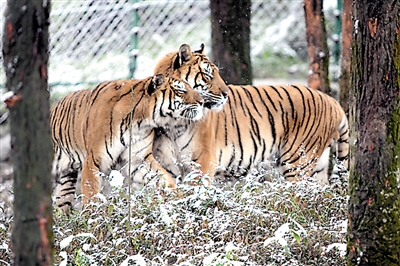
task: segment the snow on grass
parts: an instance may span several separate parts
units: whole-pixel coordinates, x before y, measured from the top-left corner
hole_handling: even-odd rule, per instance
[[[262,181],[256,176],[250,176],[232,186],[213,186],[207,187],[182,184],[173,192],[155,189],[151,184],[139,191],[135,191],[129,196],[126,188],[117,189],[107,196],[107,200],[93,203],[79,210],[74,210],[70,216],[64,216],[54,211],[55,264],[69,265],[144,265],[345,265],[344,255],[347,197],[343,191],[316,184],[315,180],[303,181],[295,183],[278,180],[270,182]],[[2,222],[4,226],[0,227],[1,247],[11,246],[9,239],[11,226]],[[9,261],[12,255],[9,248],[0,249],[0,260]],[[128,201],[131,201],[130,220],[128,216]]]

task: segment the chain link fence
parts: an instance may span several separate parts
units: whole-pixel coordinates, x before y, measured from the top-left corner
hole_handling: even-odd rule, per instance
[[[156,61],[170,51],[177,50],[182,43],[188,43],[196,50],[203,42],[206,46],[206,53],[211,56],[211,27],[209,1],[189,1],[164,0],[156,1],[110,0],[69,0],[61,1],[53,0],[51,13],[49,82],[52,88],[69,86],[75,89],[84,88],[108,79],[130,78],[133,72],[134,77],[141,78],[151,75]],[[284,78],[292,75],[305,77],[307,66],[307,55],[303,0],[270,0],[268,1],[252,1],[251,28],[251,56],[255,78]],[[334,31],[333,1],[325,1],[325,11],[328,34]],[[5,77],[2,61],[0,72],[1,86],[4,87]],[[4,11],[6,4],[3,0],[1,6]],[[4,16],[1,16],[1,25],[4,26]]]

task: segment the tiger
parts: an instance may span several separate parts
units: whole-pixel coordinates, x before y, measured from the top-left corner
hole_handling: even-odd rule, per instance
[[[204,107],[214,111],[220,111],[228,99],[229,89],[225,82],[220,75],[217,66],[211,62],[209,58],[204,53],[205,44],[201,44],[200,49],[196,51],[192,51],[191,47],[186,44],[182,44],[177,52],[171,52],[166,55],[157,62],[154,68],[154,73],[160,74],[165,73],[168,75],[175,75],[189,83],[194,90],[198,91],[204,100]]]
[[[221,180],[225,180],[230,177],[239,177],[263,163],[270,162],[280,171],[286,180],[297,181],[302,177],[315,176],[321,183],[328,183],[328,172],[330,157],[330,148],[334,146],[339,167],[335,168],[333,175],[345,175],[348,168],[349,138],[349,129],[347,117],[341,106],[335,99],[320,91],[311,89],[302,85],[255,86],[249,85],[227,85],[229,89],[227,101],[218,112],[211,110],[206,111],[203,118],[195,123],[190,122],[184,135],[180,129],[173,131],[157,130],[153,148],[155,156],[164,167],[174,177],[186,175],[192,168],[187,169],[180,167],[185,161],[194,162],[200,165],[201,172],[211,178],[217,177]],[[160,73],[167,75],[179,74],[178,70],[171,63],[175,53],[170,53],[167,58],[162,58],[157,64],[163,66],[155,69],[155,74]],[[180,75],[183,79],[192,84],[191,75]],[[204,98],[205,106],[209,106],[208,99]],[[201,66],[191,65],[192,70]],[[214,75],[208,75],[211,79]],[[207,180],[206,185],[211,183]]]
[[[91,90],[80,90],[67,95],[52,107],[50,113],[50,121],[54,154],[52,173],[57,183],[56,192],[56,204],[62,212],[68,213],[71,208],[75,193],[78,175],[81,175],[82,201],[85,204],[100,191],[101,185],[100,173],[106,173],[114,165],[121,162],[128,162],[129,150],[131,150],[131,173],[126,173],[128,167],[125,167],[125,174],[129,174],[134,177],[135,182],[146,182],[150,172],[160,175],[163,185],[169,188],[175,188],[175,181],[170,175],[153,157],[152,148],[155,128],[162,127],[167,128],[179,123],[184,124],[185,120],[198,121],[203,115],[204,101],[198,92],[192,89],[188,83],[179,79],[158,74],[144,79],[134,79],[107,81],[101,83]]]
[[[211,62],[204,52],[205,47],[202,43],[199,50],[193,51],[188,44],[182,44],[177,51],[171,52],[167,54],[157,62],[154,69],[154,73],[164,73],[168,76],[177,76],[189,83],[193,89],[199,92],[204,100],[204,110],[220,111],[226,103],[230,92],[228,87],[220,75],[217,66]],[[163,133],[166,128],[160,127],[155,130],[156,138],[160,138],[154,143],[158,144],[153,148],[153,154],[157,155],[157,160],[163,162],[163,165],[167,166],[166,170],[174,177],[178,175],[178,173],[183,171],[179,166],[178,160],[180,157],[180,149],[177,148],[174,141],[168,141]],[[183,139],[191,137],[195,121],[187,121],[186,125],[175,126],[173,129],[166,130],[171,132]],[[212,151],[204,147],[204,158],[208,160],[206,154]],[[206,161],[202,162],[198,161],[204,165],[209,163]]]

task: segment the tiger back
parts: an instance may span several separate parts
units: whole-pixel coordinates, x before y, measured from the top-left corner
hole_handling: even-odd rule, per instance
[[[172,126],[179,123],[184,124],[186,120],[199,120],[203,115],[203,100],[199,94],[191,88],[188,83],[174,78],[164,78],[161,74],[141,80],[120,80],[103,82],[92,90],[83,90],[74,92],[66,96],[52,107],[50,120],[55,157],[53,163],[53,174],[57,183],[56,194],[57,205],[63,212],[68,212],[70,208],[74,197],[78,175],[82,175],[81,184],[84,204],[100,191],[101,183],[100,173],[107,173],[113,165],[119,162],[127,162],[131,156],[131,173],[124,173],[134,176],[134,181],[144,183],[152,176],[161,174],[161,181],[168,187],[175,187],[174,181],[166,170],[160,166],[153,156],[152,151],[154,135],[154,128]],[[132,153],[129,157],[129,145]]]

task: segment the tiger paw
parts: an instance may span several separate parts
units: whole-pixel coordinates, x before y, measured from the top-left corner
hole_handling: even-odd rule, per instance
[[[171,176],[167,175],[161,175],[159,181],[158,186],[162,187],[163,188],[170,190],[174,190],[176,189],[176,185],[175,181]]]
[[[211,184],[211,178],[207,175],[203,173],[203,172],[199,170],[196,170],[191,172],[184,178],[183,182],[192,186],[200,186],[198,185],[210,186]]]

